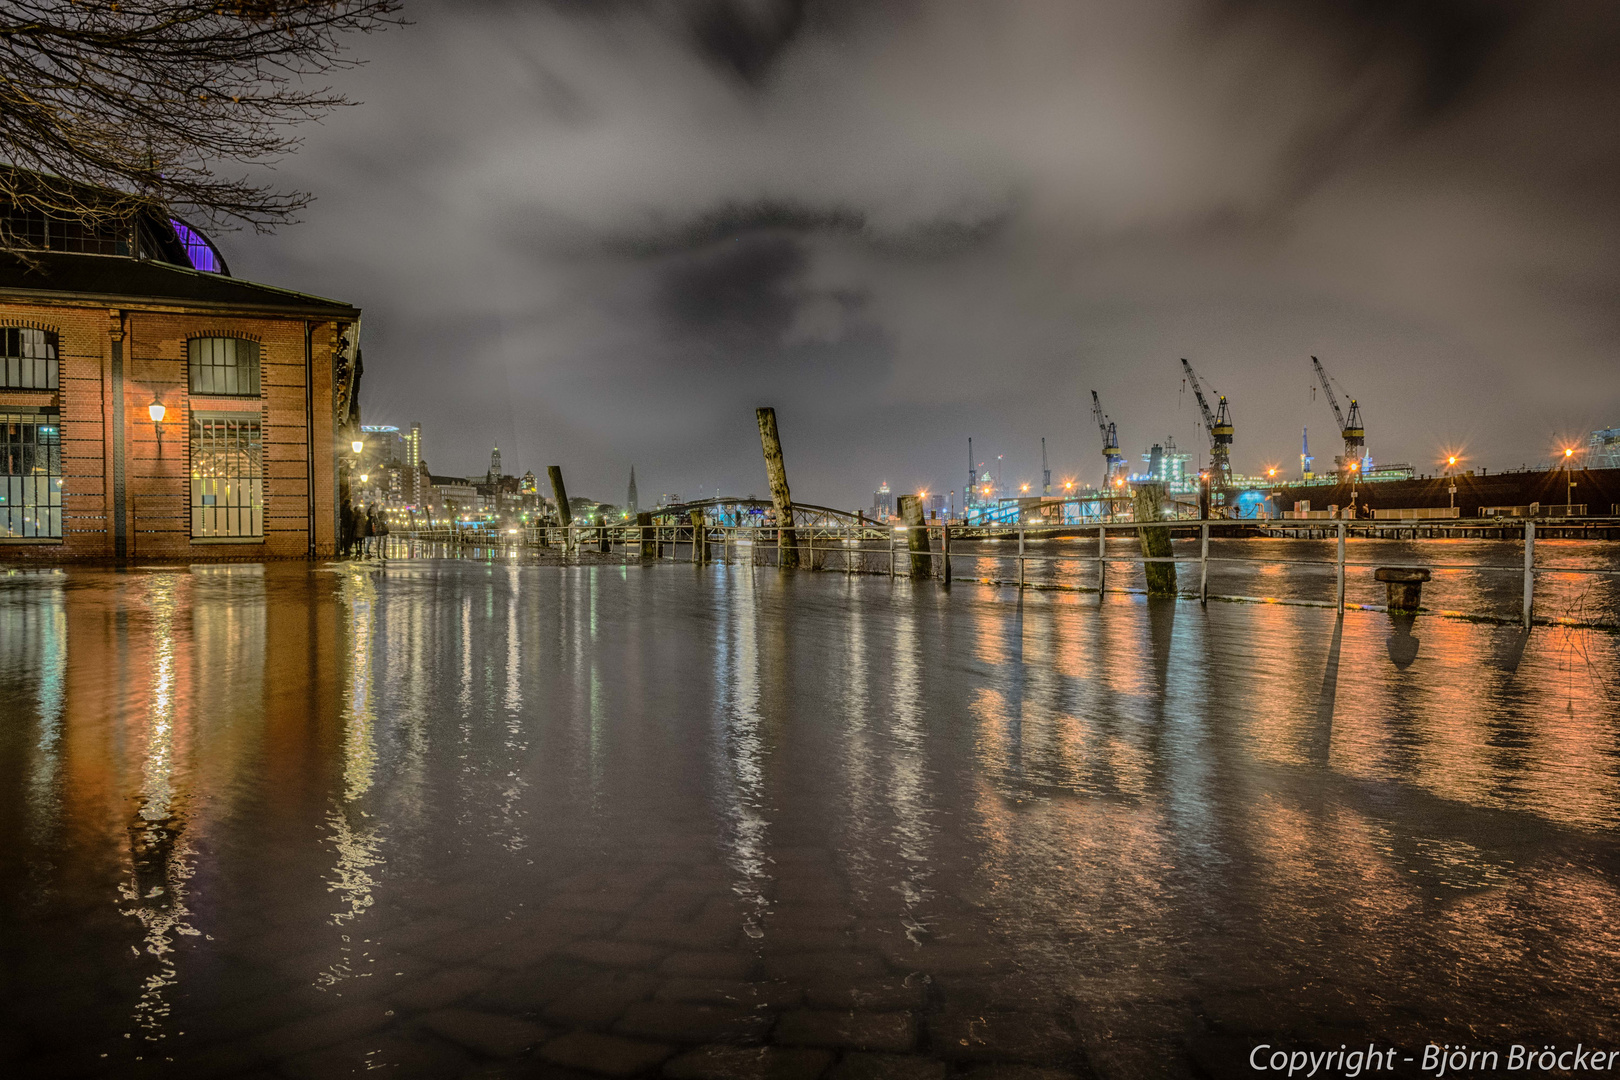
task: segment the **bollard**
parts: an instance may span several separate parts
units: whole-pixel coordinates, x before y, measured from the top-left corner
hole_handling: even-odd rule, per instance
[[[658,552],[654,531],[651,512],[638,512],[636,519],[638,530],[640,547],[639,551],[640,557],[643,561],[656,560]]]
[[[1141,523],[1162,521],[1161,501],[1164,493],[1163,486],[1158,484],[1141,484],[1136,489],[1134,499],[1134,515],[1137,522],[1141,550],[1145,558],[1167,558],[1173,555],[1169,528],[1165,526],[1150,526]],[[1176,568],[1173,562],[1143,562],[1148,595],[1174,595],[1176,591]]]
[[[693,563],[703,564],[708,561],[707,547],[708,541],[705,526],[704,514],[702,510],[691,510],[690,515],[693,532]]]
[[[1209,524],[1207,520],[1200,524],[1200,604],[1207,606],[1208,594],[1208,569],[1209,547]]]
[[[910,575],[913,579],[931,577],[931,546],[925,523],[922,499],[918,496],[905,495],[899,497],[899,506],[906,533],[908,549],[910,553]]]
[[[1524,543],[1523,598],[1522,610],[1523,625],[1526,630],[1531,629],[1533,614],[1534,567],[1535,524],[1533,520],[1527,520],[1525,524]]]
[[[1375,569],[1375,579],[1386,583],[1387,607],[1390,611],[1416,612],[1420,610],[1422,584],[1430,580],[1431,574],[1427,568],[1384,567]]]
[[[791,497],[785,472],[785,465],[774,408],[760,407],[755,410],[776,517],[778,550],[778,567],[795,569],[798,565],[798,549]]]

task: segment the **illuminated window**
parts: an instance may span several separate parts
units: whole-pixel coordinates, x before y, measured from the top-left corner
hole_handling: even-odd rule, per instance
[[[191,478],[191,535],[195,538],[226,537],[263,537],[263,460],[261,423],[257,417],[222,414],[192,413],[190,440]]]
[[[8,388],[56,390],[59,384],[57,337],[53,332],[25,327],[0,327],[0,386]]]
[[[200,271],[215,273],[221,272],[222,268],[217,255],[211,244],[200,234],[180,221],[171,219],[170,223],[182,245],[192,267]]]
[[[60,538],[62,534],[62,488],[59,417],[55,412],[0,412],[0,538]]]
[[[258,343],[250,340],[226,337],[194,338],[187,342],[191,393],[200,395],[258,397],[260,392],[260,352]]]

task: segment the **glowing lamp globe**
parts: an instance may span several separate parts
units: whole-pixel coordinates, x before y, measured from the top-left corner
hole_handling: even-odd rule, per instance
[[[154,400],[148,407],[149,417],[154,424],[161,423],[166,415],[166,408],[160,401]]]

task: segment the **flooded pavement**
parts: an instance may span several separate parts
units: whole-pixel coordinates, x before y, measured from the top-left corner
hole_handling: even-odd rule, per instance
[[[1255,1047],[1328,1050],[1373,1045],[1419,1058],[1426,1043],[1620,1048],[1620,635],[1513,626],[1268,604],[1210,604],[998,588],[729,566],[535,566],[513,561],[417,560],[378,566],[253,565],[25,573],[0,577],[1,1066],[24,1076],[500,1076],[839,1077],[1248,1075]]]

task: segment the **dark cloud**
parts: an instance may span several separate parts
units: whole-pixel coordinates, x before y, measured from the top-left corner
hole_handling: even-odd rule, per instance
[[[784,236],[737,236],[727,243],[676,261],[664,271],[664,292],[668,313],[689,331],[723,342],[727,339],[779,338],[790,326],[797,306],[791,290],[809,262],[800,244]]]
[[[751,406],[779,406],[796,490],[817,501],[853,504],[878,480],[959,488],[965,439],[1033,474],[1044,434],[1057,472],[1090,476],[1100,456],[1088,395],[1097,388],[1133,452],[1169,435],[1197,445],[1176,359],[1184,354],[1234,401],[1239,470],[1292,462],[1305,425],[1319,454],[1330,445],[1330,414],[1309,392],[1313,352],[1361,399],[1375,457],[1427,465],[1442,444],[1464,444],[1483,465],[1541,459],[1555,433],[1620,422],[1620,387],[1613,378],[1620,177],[1620,14],[1610,6],[1497,0],[1173,0],[1145,5],[1033,0],[826,3],[764,0],[622,0],[499,6],[417,6],[412,27],[362,42],[373,61],[344,90],[368,102],[315,130],[282,179],[320,195],[306,223],[270,240],[225,238],[238,273],[354,300],[367,308],[368,420],[423,420],[435,469],[481,468],[492,441],[523,466],[572,461],[582,489],[614,493],[633,459],[647,489],[760,488]]]

